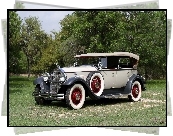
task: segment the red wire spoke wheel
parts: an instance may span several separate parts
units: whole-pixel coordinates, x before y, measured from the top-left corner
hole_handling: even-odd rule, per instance
[[[87,78],[87,83],[88,83],[93,94],[93,95],[98,96],[100,96],[102,93],[104,89],[104,79],[101,73],[97,71],[93,72],[89,73],[89,74]]]
[[[82,98],[82,92],[80,88],[74,88],[74,90],[72,90],[71,99],[74,104],[77,105],[79,104]]]
[[[101,79],[97,76],[96,76],[92,79],[91,84],[91,89],[92,89],[94,93],[98,93],[100,91],[101,87]]]
[[[141,86],[141,85],[138,81],[134,81],[131,88],[131,94],[128,96],[130,101],[135,101],[135,102],[140,100],[142,91]]]
[[[74,84],[74,85],[68,88],[65,95],[65,99],[66,103],[70,109],[74,109],[76,110],[82,108],[83,105],[85,100],[85,91],[84,87],[80,84]]]

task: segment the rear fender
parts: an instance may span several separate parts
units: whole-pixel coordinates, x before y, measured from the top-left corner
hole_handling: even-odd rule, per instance
[[[132,85],[134,81],[138,81],[141,85],[142,90],[144,91],[145,89],[145,84],[144,86],[145,82],[142,76],[141,75],[137,75],[133,74],[128,80],[128,81],[124,90],[126,93],[131,93],[131,91]]]

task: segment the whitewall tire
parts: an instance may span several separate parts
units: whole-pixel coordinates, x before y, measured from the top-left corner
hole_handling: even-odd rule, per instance
[[[82,108],[83,105],[85,101],[85,91],[84,87],[80,84],[74,84],[74,85],[67,89],[65,96],[66,103],[69,107],[69,108],[77,110],[78,109]]]
[[[90,83],[89,84],[91,90],[94,95],[99,96],[103,93],[104,87],[104,79],[102,75],[100,75],[102,74],[98,72],[94,72],[89,74],[87,80],[89,81],[86,81]]]

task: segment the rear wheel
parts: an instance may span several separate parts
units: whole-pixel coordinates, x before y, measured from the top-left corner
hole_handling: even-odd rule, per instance
[[[140,100],[142,91],[141,86],[141,85],[138,81],[134,81],[132,85],[131,91],[131,95],[128,96],[128,97],[130,101],[134,101],[135,102]]]
[[[85,92],[84,87],[80,84],[74,84],[74,85],[68,88],[66,92],[65,97],[66,103],[70,109],[78,109],[82,108],[83,105],[85,100]]]

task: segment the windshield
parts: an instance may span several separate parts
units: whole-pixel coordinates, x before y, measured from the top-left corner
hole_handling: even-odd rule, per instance
[[[77,66],[90,65],[97,65],[99,61],[99,59],[95,57],[89,57],[91,58],[85,57],[81,58],[77,58],[77,59],[76,63],[77,61]]]

